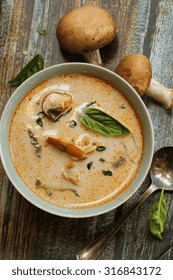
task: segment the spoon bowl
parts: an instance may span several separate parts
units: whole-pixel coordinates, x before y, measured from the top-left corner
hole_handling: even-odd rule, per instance
[[[114,223],[101,235],[93,242],[91,244],[76,255],[77,259],[88,260],[93,260],[97,258],[112,238],[125,222],[128,218],[146,199],[150,195],[155,191],[164,188],[164,190],[173,191],[173,147],[164,147],[155,152],[153,158],[150,170],[150,174],[152,182],[150,186],[146,191],[133,206]]]
[[[153,159],[150,170],[150,175],[152,180],[152,184],[156,186],[158,188],[156,189],[161,188],[164,186],[164,189],[167,190],[173,190],[173,147],[165,147],[160,149],[154,154]]]

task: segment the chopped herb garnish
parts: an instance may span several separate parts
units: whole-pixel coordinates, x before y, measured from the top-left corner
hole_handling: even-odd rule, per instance
[[[91,160],[87,165],[88,170],[90,170],[93,164],[93,162]]]
[[[101,146],[99,146],[95,149],[100,152],[101,152],[107,149],[105,148],[107,147]]]
[[[102,172],[104,176],[112,176],[113,175],[112,171],[108,170],[103,170]]]
[[[46,30],[44,28],[40,28],[36,31],[38,31],[40,35],[45,36],[46,34]]]
[[[99,161],[104,162],[105,162],[105,159],[101,158],[100,157]]]
[[[124,105],[120,105],[119,108],[122,109],[126,109],[126,106]]]
[[[43,127],[43,122],[41,117],[40,117],[36,119],[36,123],[40,126]]]
[[[36,120],[36,122],[39,126],[43,127],[43,120],[41,120],[45,117],[45,113],[43,112],[39,112],[38,115],[39,116]]]
[[[78,123],[74,120],[72,120],[69,122],[69,126],[72,128],[74,128],[77,124]]]

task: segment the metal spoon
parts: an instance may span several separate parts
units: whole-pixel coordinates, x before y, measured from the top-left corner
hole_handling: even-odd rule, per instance
[[[145,201],[147,197],[155,191],[161,189],[164,185],[164,189],[169,191],[173,191],[173,147],[165,147],[160,149],[154,154],[150,170],[150,174],[152,182],[150,187],[147,190],[131,208],[124,214],[114,223],[101,235],[93,242],[87,247],[77,254],[76,256],[78,260],[93,260],[97,258],[111,239],[134,211],[137,208]]]

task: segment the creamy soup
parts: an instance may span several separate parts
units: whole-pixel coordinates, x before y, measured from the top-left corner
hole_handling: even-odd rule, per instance
[[[43,82],[31,90],[23,99],[18,106],[13,116],[10,129],[9,136],[10,146],[12,158],[16,169],[23,182],[38,196],[51,203],[62,207],[73,208],[86,208],[95,207],[103,204],[113,199],[131,184],[138,170],[142,159],[143,147],[143,138],[140,121],[133,108],[119,90],[107,82],[96,77],[85,74],[69,74],[52,78]],[[89,109],[95,109],[102,114],[103,112],[120,123],[127,129],[128,133],[118,136],[104,135],[87,126],[81,121],[81,117]]]

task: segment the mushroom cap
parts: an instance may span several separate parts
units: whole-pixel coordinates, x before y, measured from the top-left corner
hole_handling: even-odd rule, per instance
[[[116,34],[116,26],[115,21],[111,14],[105,10],[99,7],[93,6],[82,6],[71,11],[62,17],[59,22],[57,26],[56,32],[57,38],[61,47],[67,51],[80,54],[93,51],[111,42],[114,38]]]
[[[129,55],[128,55],[120,61],[120,62],[117,67],[115,72],[120,76],[126,80],[137,92],[140,96],[143,96],[149,87],[151,81],[152,75],[152,67],[150,61],[145,55],[141,54],[134,53]]]
[[[71,95],[67,94],[68,93],[52,92],[54,93],[49,93],[44,99],[42,105],[43,112],[53,121],[57,121],[59,117],[72,107],[72,99]]]

